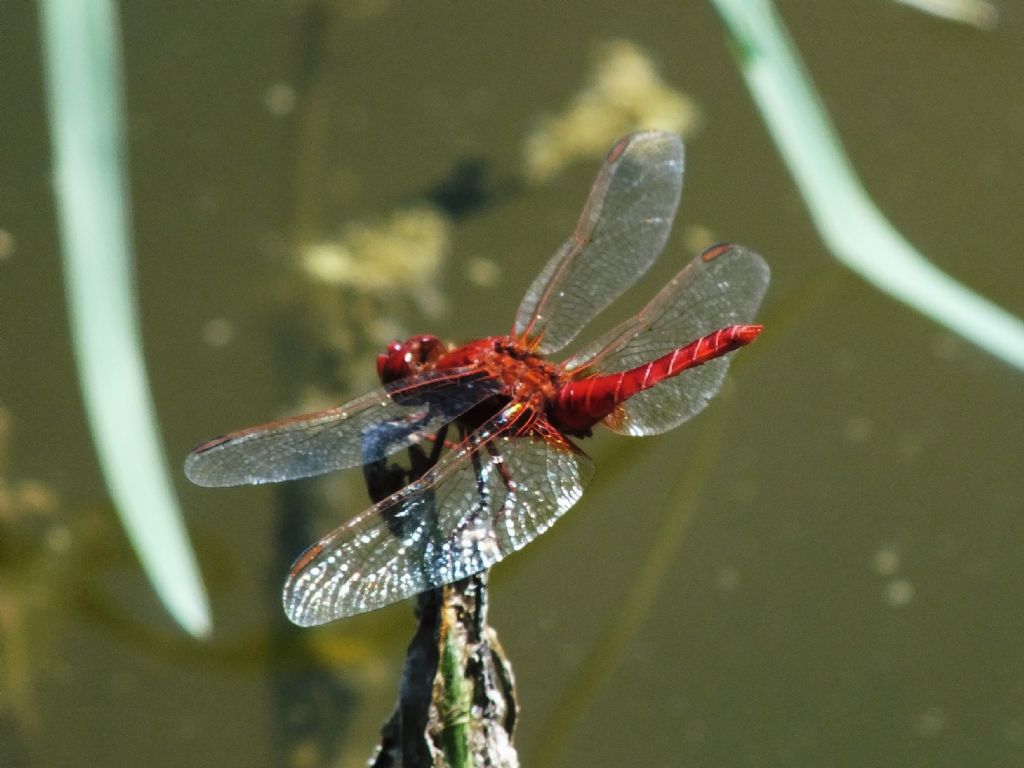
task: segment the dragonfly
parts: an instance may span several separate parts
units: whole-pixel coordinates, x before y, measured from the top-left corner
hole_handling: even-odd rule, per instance
[[[644,275],[666,244],[679,203],[684,170],[684,147],[672,133],[649,131],[627,135],[609,151],[573,232],[547,263],[521,301],[511,332],[451,347],[430,334],[391,343],[376,361],[382,387],[339,406],[230,433],[198,446],[186,458],[185,473],[200,486],[232,486],[286,481],[379,462],[400,450],[430,447],[437,460],[426,472],[321,538],[295,560],[283,588],[283,607],[291,622],[309,627],[372,610],[469,577],[494,565],[541,535],[579,500],[594,471],[593,460],[576,444],[600,424],[618,433],[639,437],[668,431],[700,412],[721,387],[732,352],[756,339],[763,326],[751,322],[768,286],[769,270],[762,257],[741,246],[722,242],[707,249],[682,269],[640,312],[559,363],[547,357],[567,347],[581,329]]]

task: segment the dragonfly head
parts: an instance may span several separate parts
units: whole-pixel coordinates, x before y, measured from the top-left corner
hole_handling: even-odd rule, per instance
[[[380,380],[384,384],[413,375],[425,366],[438,360],[445,353],[445,346],[437,337],[429,335],[418,335],[403,341],[395,341],[389,344],[385,353],[377,356],[377,370]]]

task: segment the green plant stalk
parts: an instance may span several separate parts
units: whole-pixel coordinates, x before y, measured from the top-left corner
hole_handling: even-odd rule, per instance
[[[448,764],[452,768],[467,768],[470,764],[469,731],[469,720],[472,703],[473,682],[465,678],[464,645],[457,636],[459,629],[455,622],[446,620],[441,624],[444,635],[440,666],[440,674],[442,689],[439,705],[443,734],[443,742]]]
[[[123,147],[123,117],[118,19],[112,0],[46,0],[40,5],[57,203],[72,338],[84,403],[102,471],[120,519],[151,583],[168,611],[183,628],[194,636],[206,635],[212,627],[207,598],[182,519],[162,450],[144,364],[133,280],[129,209]]]

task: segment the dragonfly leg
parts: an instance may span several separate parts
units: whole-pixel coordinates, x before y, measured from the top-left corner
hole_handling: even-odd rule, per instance
[[[445,439],[449,425],[446,424],[434,435],[429,438],[434,444],[433,449],[428,458],[430,468],[434,466],[440,458],[442,450],[445,448],[451,449],[453,444]]]

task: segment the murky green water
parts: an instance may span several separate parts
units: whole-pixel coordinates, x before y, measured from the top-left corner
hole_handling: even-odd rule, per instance
[[[585,83],[598,45],[628,39],[650,55],[665,80],[699,105],[703,128],[690,140],[686,190],[673,244],[633,298],[635,306],[688,260],[694,227],[754,247],[774,269],[761,338],[734,367],[726,391],[701,418],[665,436],[638,441],[605,435],[588,443],[599,474],[567,520],[494,572],[492,619],[515,666],[523,706],[518,741],[524,765],[847,766],[1014,766],[1024,763],[1024,378],[868,287],[831,261],[754,110],[709,4],[566,3],[517,9],[491,4],[444,6],[365,1],[357,3],[122,4],[137,272],[149,369],[168,454],[175,464],[201,439],[314,403],[316,393],[342,399],[371,382],[376,336],[415,330],[460,339],[505,331],[530,280],[572,226],[598,163],[580,160],[548,184],[515,184],[524,138],[543,115],[557,113]],[[5,470],[11,518],[0,521],[0,761],[25,766],[362,765],[391,706],[412,618],[406,604],[309,632],[285,632],[278,597],[285,566],[298,549],[277,536],[280,509],[302,492],[324,513],[311,526],[321,532],[366,503],[358,473],[301,491],[197,489],[178,476],[178,486],[215,610],[216,631],[210,643],[186,641],[158,606],[118,526],[96,465],[76,386],[63,302],[34,4],[13,2],[0,9],[0,67],[5,108],[0,156],[0,226],[14,241],[0,265],[0,396],[10,428]],[[1002,25],[990,34],[962,28],[883,2],[842,5],[792,1],[780,6],[867,189],[899,229],[941,267],[1020,316],[1024,311],[1021,263],[1024,17],[1008,2]],[[296,265],[296,245],[340,234],[349,221],[380,221],[427,195],[474,158],[487,170],[480,199],[452,224],[449,260],[434,284],[407,284],[381,295],[311,287]]]

